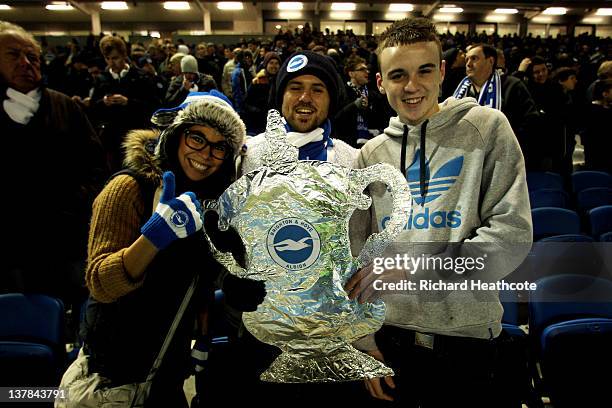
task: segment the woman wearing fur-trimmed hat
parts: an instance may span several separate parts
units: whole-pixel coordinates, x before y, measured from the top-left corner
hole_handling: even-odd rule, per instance
[[[195,276],[199,277],[194,295],[180,322],[159,370],[155,375],[147,407],[187,407],[182,385],[190,364],[190,342],[197,313],[204,309],[212,293],[214,279],[225,290],[227,302],[242,310],[254,311],[265,295],[264,283],[231,276],[214,260],[202,235],[203,224],[200,200],[216,199],[235,178],[235,160],[241,149],[245,135],[245,126],[223,94],[213,92],[190,95],[181,107],[156,113],[157,123],[161,114],[169,125],[161,132],[149,130],[131,131],[126,138],[125,171],[114,175],[95,201],[90,228],[86,282],[91,294],[83,330],[85,343],[82,354],[66,373],[63,381],[74,377],[75,364],[87,364],[89,372],[108,378],[116,385],[144,382],[182,301]],[[211,236],[217,247],[229,246],[231,239],[218,233]],[[211,234],[207,217],[207,233]]]

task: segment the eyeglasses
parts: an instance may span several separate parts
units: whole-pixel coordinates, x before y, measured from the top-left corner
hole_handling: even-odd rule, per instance
[[[232,150],[227,142],[219,142],[213,143],[209,141],[203,133],[188,129],[184,131],[186,145],[193,150],[200,151],[204,149],[208,146],[210,146],[210,154],[215,158],[219,160],[224,160],[231,154]]]
[[[368,71],[370,70],[366,67],[362,67],[360,68],[354,70],[356,71]]]

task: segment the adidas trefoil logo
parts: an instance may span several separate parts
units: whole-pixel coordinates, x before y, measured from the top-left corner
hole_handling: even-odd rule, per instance
[[[426,193],[425,197],[421,197],[420,176],[420,164],[419,159],[420,149],[417,149],[412,163],[408,168],[406,174],[407,179],[412,196],[417,205],[422,205],[431,202],[440,197],[443,193],[451,188],[456,181],[462,169],[464,157],[458,156],[450,160],[441,166],[439,170],[430,178],[430,171],[429,160],[426,161],[426,182],[425,180]]]

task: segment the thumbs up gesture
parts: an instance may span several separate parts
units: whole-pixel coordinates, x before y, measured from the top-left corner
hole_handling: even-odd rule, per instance
[[[154,213],[148,221],[141,227],[141,232],[157,249],[161,250],[165,248],[177,239],[184,238],[193,234],[201,229],[203,225],[201,215],[202,210],[201,205],[193,192],[186,192],[177,197],[175,195],[175,177],[173,173],[169,171],[163,174],[163,190],[158,204]]]

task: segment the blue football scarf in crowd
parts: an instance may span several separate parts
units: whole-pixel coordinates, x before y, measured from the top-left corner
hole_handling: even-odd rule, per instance
[[[374,136],[369,132],[367,119],[363,114],[361,109],[358,109],[357,114],[357,144],[363,144]],[[348,81],[347,85],[352,88],[363,98],[368,98],[368,91],[367,86],[358,87],[350,81]]]
[[[485,83],[481,89],[478,101],[479,105],[491,107],[498,110],[501,110],[501,80],[499,72],[495,71]],[[453,97],[457,99],[460,99],[466,96],[472,84],[471,80],[466,76],[459,84],[454,92]]]
[[[327,161],[327,147],[333,147],[333,142],[330,136],[331,132],[331,122],[326,120],[322,128],[320,127],[310,132],[305,133],[295,132],[286,122],[285,127],[287,131],[287,137],[290,144],[299,148],[299,160],[312,160]]]

